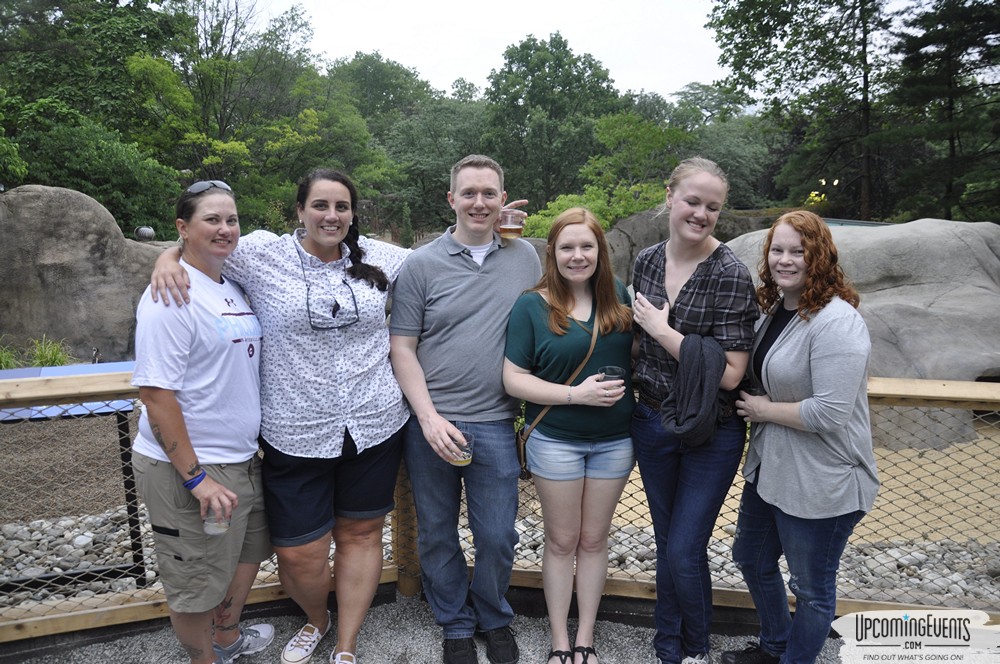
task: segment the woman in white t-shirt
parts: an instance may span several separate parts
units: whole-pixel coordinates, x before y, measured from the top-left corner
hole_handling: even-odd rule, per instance
[[[240,614],[260,564],[271,553],[264,511],[260,461],[257,456],[260,415],[258,366],[262,330],[240,287],[222,276],[222,265],[240,241],[240,229],[234,196],[229,186],[222,181],[197,181],[178,198],[175,223],[184,246],[183,270],[200,297],[186,308],[166,308],[156,304],[147,288],[137,308],[135,384],[144,406],[133,446],[133,460],[138,486],[149,515],[160,574],[174,631],[194,664],[224,662],[265,649],[275,634],[270,624],[238,629]],[[222,520],[215,535],[205,520],[209,516]]]

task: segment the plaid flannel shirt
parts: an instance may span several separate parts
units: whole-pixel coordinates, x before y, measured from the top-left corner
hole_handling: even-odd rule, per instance
[[[712,254],[698,265],[694,273],[682,288],[668,315],[671,327],[683,334],[696,334],[715,337],[725,351],[749,351],[752,347],[755,323],[759,314],[753,284],[749,270],[725,244],[721,244]],[[677,362],[664,348],[641,328],[636,326],[640,340],[639,354],[635,369],[635,382],[642,395],[661,402],[667,395],[673,383]],[[632,284],[635,292],[667,299],[665,291],[666,241],[640,251],[634,264]]]

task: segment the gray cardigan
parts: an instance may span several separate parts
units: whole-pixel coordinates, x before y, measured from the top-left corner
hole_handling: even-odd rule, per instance
[[[859,510],[870,511],[879,487],[879,483],[873,450],[867,393],[867,376],[871,343],[865,322],[855,308],[839,298],[835,298],[807,321],[796,315],[775,341],[762,363],[762,376],[755,377],[774,402],[801,402],[799,414],[806,430],[799,430],[768,422],[752,424],[750,442],[743,473],[747,481],[755,481],[759,495],[768,503],[793,516],[813,519],[833,517]],[[754,353],[773,317],[764,315],[758,323],[754,345]]]

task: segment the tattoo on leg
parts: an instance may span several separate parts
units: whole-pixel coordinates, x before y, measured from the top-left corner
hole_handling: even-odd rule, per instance
[[[182,646],[186,653],[193,659],[200,658],[204,653],[203,649],[189,644],[186,644],[182,642]]]
[[[215,609],[214,625],[215,631],[232,631],[238,629],[238,622],[232,622],[231,608],[233,603],[232,597],[226,597]]]

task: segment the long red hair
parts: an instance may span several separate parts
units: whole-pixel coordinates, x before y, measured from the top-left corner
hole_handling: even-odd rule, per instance
[[[546,291],[549,308],[549,328],[554,334],[561,335],[568,330],[570,323],[570,313],[574,304],[574,298],[566,281],[559,272],[554,255],[555,244],[562,230],[570,225],[583,224],[593,233],[597,239],[598,259],[594,275],[589,279],[597,314],[596,321],[600,335],[608,334],[614,331],[627,331],[631,329],[632,317],[630,309],[618,300],[613,273],[611,269],[610,254],[604,232],[598,220],[592,212],[582,207],[574,207],[563,212],[554,221],[547,237],[545,273],[533,291]]]
[[[806,268],[805,286],[799,299],[798,312],[801,317],[807,320],[837,296],[857,308],[860,302],[860,295],[847,278],[839,262],[837,249],[828,226],[817,214],[808,211],[798,210],[783,214],[773,224],[764,243],[763,254],[758,271],[761,283],[756,290],[757,299],[763,311],[770,313],[781,298],[780,290],[773,280],[768,263],[768,258],[775,230],[780,224],[787,224],[800,234]]]

